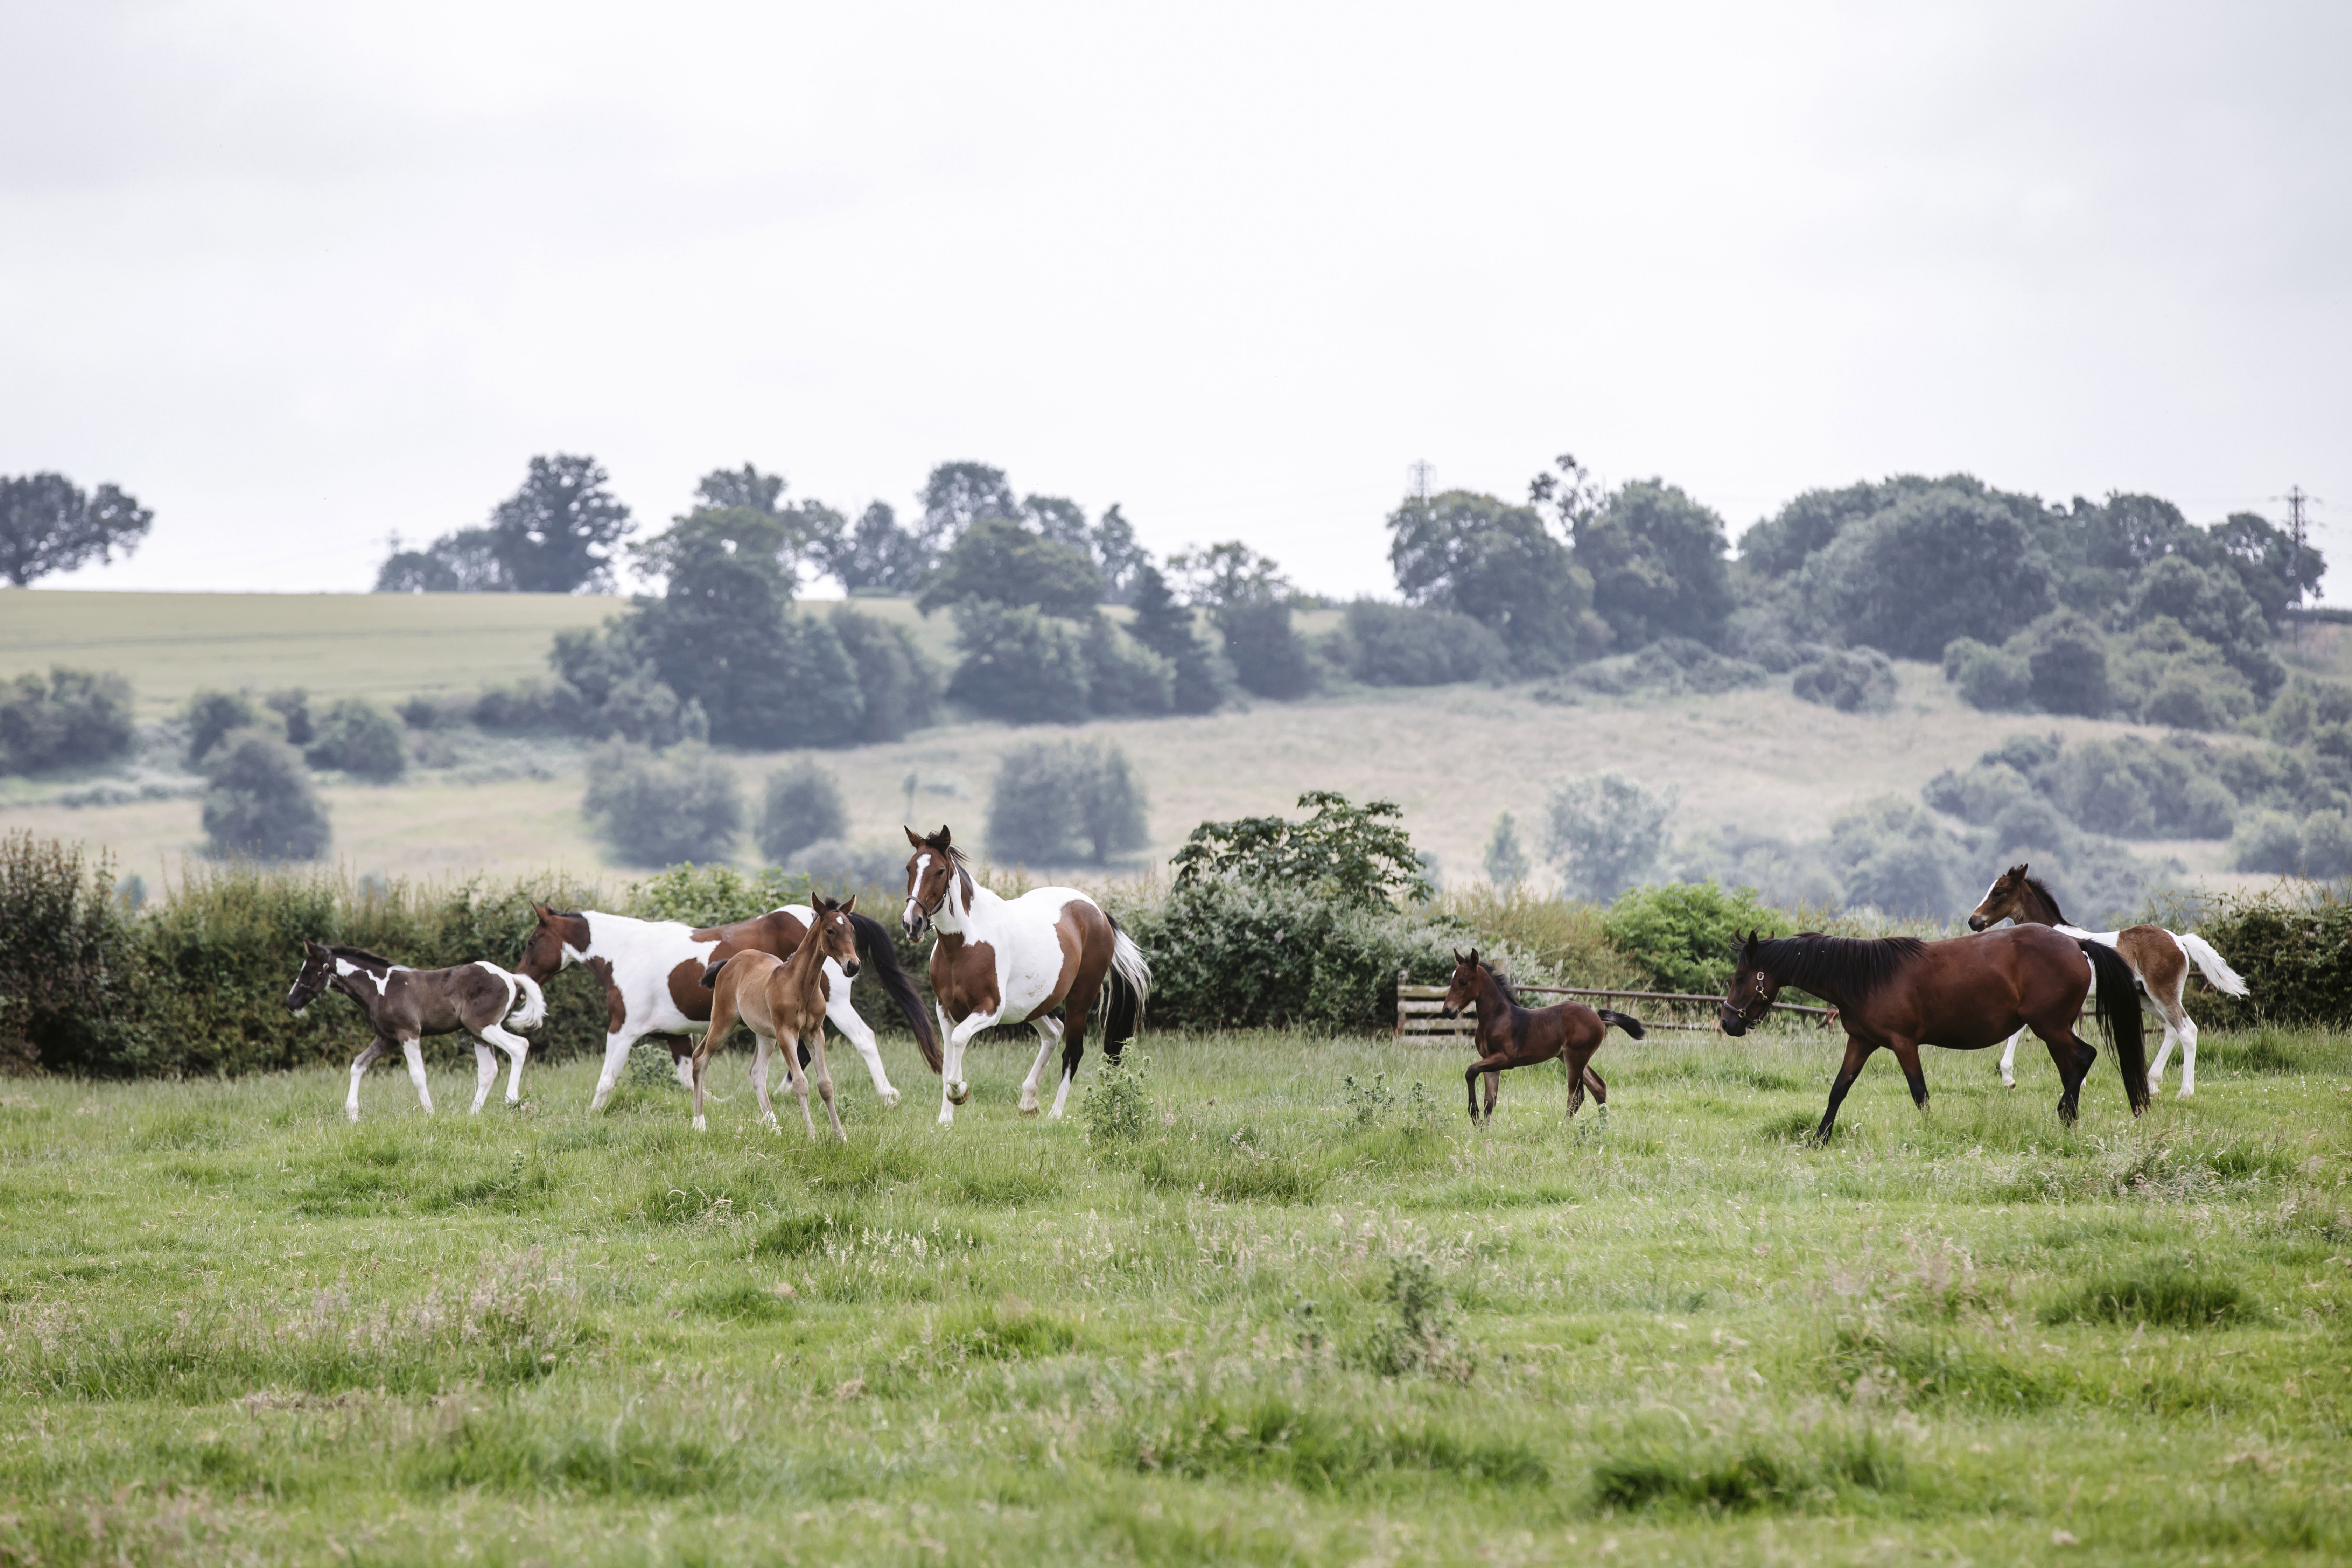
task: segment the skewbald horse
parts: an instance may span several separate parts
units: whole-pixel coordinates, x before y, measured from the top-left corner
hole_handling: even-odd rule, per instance
[[[1018,1109],[1025,1115],[1037,1114],[1040,1077],[1056,1044],[1062,1045],[1062,1072],[1049,1117],[1060,1119],[1083,1053],[1084,1030],[1098,997],[1107,998],[1103,1052],[1115,1063],[1138,1027],[1150,991],[1150,969],[1139,948],[1087,893],[1066,887],[1040,887],[1009,901],[976,881],[945,825],[933,835],[905,828],[911,847],[902,926],[911,938],[929,925],[939,933],[929,958],[929,977],[939,1004],[943,1047],[941,1125],[950,1125],[971,1090],[963,1073],[964,1051],[979,1032],[1000,1024],[1030,1024],[1040,1037],[1040,1051],[1022,1088]]]
[[[1827,1142],[1843,1100],[1869,1057],[1882,1047],[1893,1052],[1906,1076],[1915,1102],[1924,1110],[1929,1097],[1917,1050],[1922,1044],[1968,1050],[1990,1048],[2021,1027],[2030,1028],[2047,1044],[2064,1085],[2057,1113],[2070,1126],[2077,1118],[2080,1088],[2097,1053],[2074,1029],[2096,973],[2102,1028],[2118,1061],[2134,1116],[2146,1110],[2148,1095],[2138,995],[2128,969],[2112,947],[2063,935],[2050,926],[2017,926],[1931,943],[1915,938],[1847,939],[1814,932],[1763,941],[1752,931],[1738,952],[1738,969],[1719,1010],[1723,1032],[1738,1037],[1765,1014],[1784,985],[1799,987],[1830,1003],[1848,1035],[1844,1057],[1813,1140]]]
[[[2139,924],[2107,932],[2092,932],[2069,924],[2044,882],[2029,875],[2027,863],[2019,863],[1996,879],[1967,923],[1979,932],[2008,918],[2020,925],[2035,924],[2053,927],[2065,935],[2103,943],[2116,949],[2156,1005],[2164,1023],[2164,1039],[2147,1077],[2150,1095],[2160,1092],[2163,1071],[2177,1040],[2182,1050],[2179,1098],[2194,1094],[2198,1029],[2183,1005],[2186,981],[2192,963],[2220,991],[2233,997],[2248,994],[2245,983],[2210,943],[2193,931],[2176,933],[2154,924]],[[2020,1035],[2011,1036],[1999,1064],[2003,1085],[2014,1088],[2013,1064]]]

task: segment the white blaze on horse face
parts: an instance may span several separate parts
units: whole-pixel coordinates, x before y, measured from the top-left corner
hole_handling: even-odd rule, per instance
[[[902,921],[910,931],[921,918],[920,892],[930,857],[928,852],[918,856],[909,876],[909,890],[905,909],[902,914]]]

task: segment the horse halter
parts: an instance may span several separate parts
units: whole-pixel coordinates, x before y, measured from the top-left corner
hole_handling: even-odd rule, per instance
[[[917,921],[908,932],[910,937],[919,934],[924,926],[932,924],[938,912],[948,901],[957,870],[952,861],[942,856],[943,882],[941,891],[937,900],[926,907],[919,897],[919,882],[908,892],[908,902],[915,910]]]
[[[335,966],[331,958],[323,964],[318,963],[306,953],[304,964],[285,1000],[285,1005],[291,1011],[299,1012],[321,995],[331,983],[335,972]]]
[[[1776,1003],[1775,994],[1767,990],[1765,973],[1759,970],[1752,972],[1753,997],[1745,1007],[1734,1007],[1728,993],[1721,1005],[1725,1032],[1736,1035],[1743,1034],[1760,1021]],[[1727,1026],[1734,1021],[1739,1026],[1736,1030]]]

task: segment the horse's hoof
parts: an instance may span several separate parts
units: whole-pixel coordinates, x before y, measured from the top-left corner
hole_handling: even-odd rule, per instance
[[[968,1101],[971,1091],[967,1081],[948,1087],[945,1096],[950,1104],[961,1106]]]
[[[698,1132],[707,1131],[706,1118],[702,1116],[697,1116],[692,1119],[692,1130]]]
[[[1024,1117],[1034,1117],[1041,1113],[1042,1107],[1039,1101],[1033,1097],[1023,1100],[1017,1108]]]
[[[883,1090],[878,1097],[884,1109],[896,1109],[900,1102],[901,1095],[894,1089]]]

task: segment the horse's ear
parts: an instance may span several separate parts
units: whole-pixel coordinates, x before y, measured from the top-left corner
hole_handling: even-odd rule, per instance
[[[1458,967],[1464,961],[1463,955],[1460,950],[1454,948],[1452,952],[1454,959]]]
[[[305,939],[304,946],[307,953],[312,956],[331,955],[331,951],[326,945],[314,940]]]
[[[840,912],[845,916],[854,912],[857,896],[852,895],[846,901],[840,906]]]
[[[944,850],[951,846],[951,833],[948,825],[943,824],[936,837],[936,842],[939,847]]]
[[[908,840],[914,848],[920,850],[928,847],[923,838],[911,826],[902,826]]]
[[[1474,946],[1468,956],[1468,963],[1475,967],[1478,964],[1479,961],[1478,950]]]
[[[551,905],[535,900],[530,901],[536,917],[542,922],[548,921],[553,912]]]
[[[2012,868],[2009,874],[2012,879],[2022,879],[2026,877],[2029,868],[2028,863],[2020,863]]]

